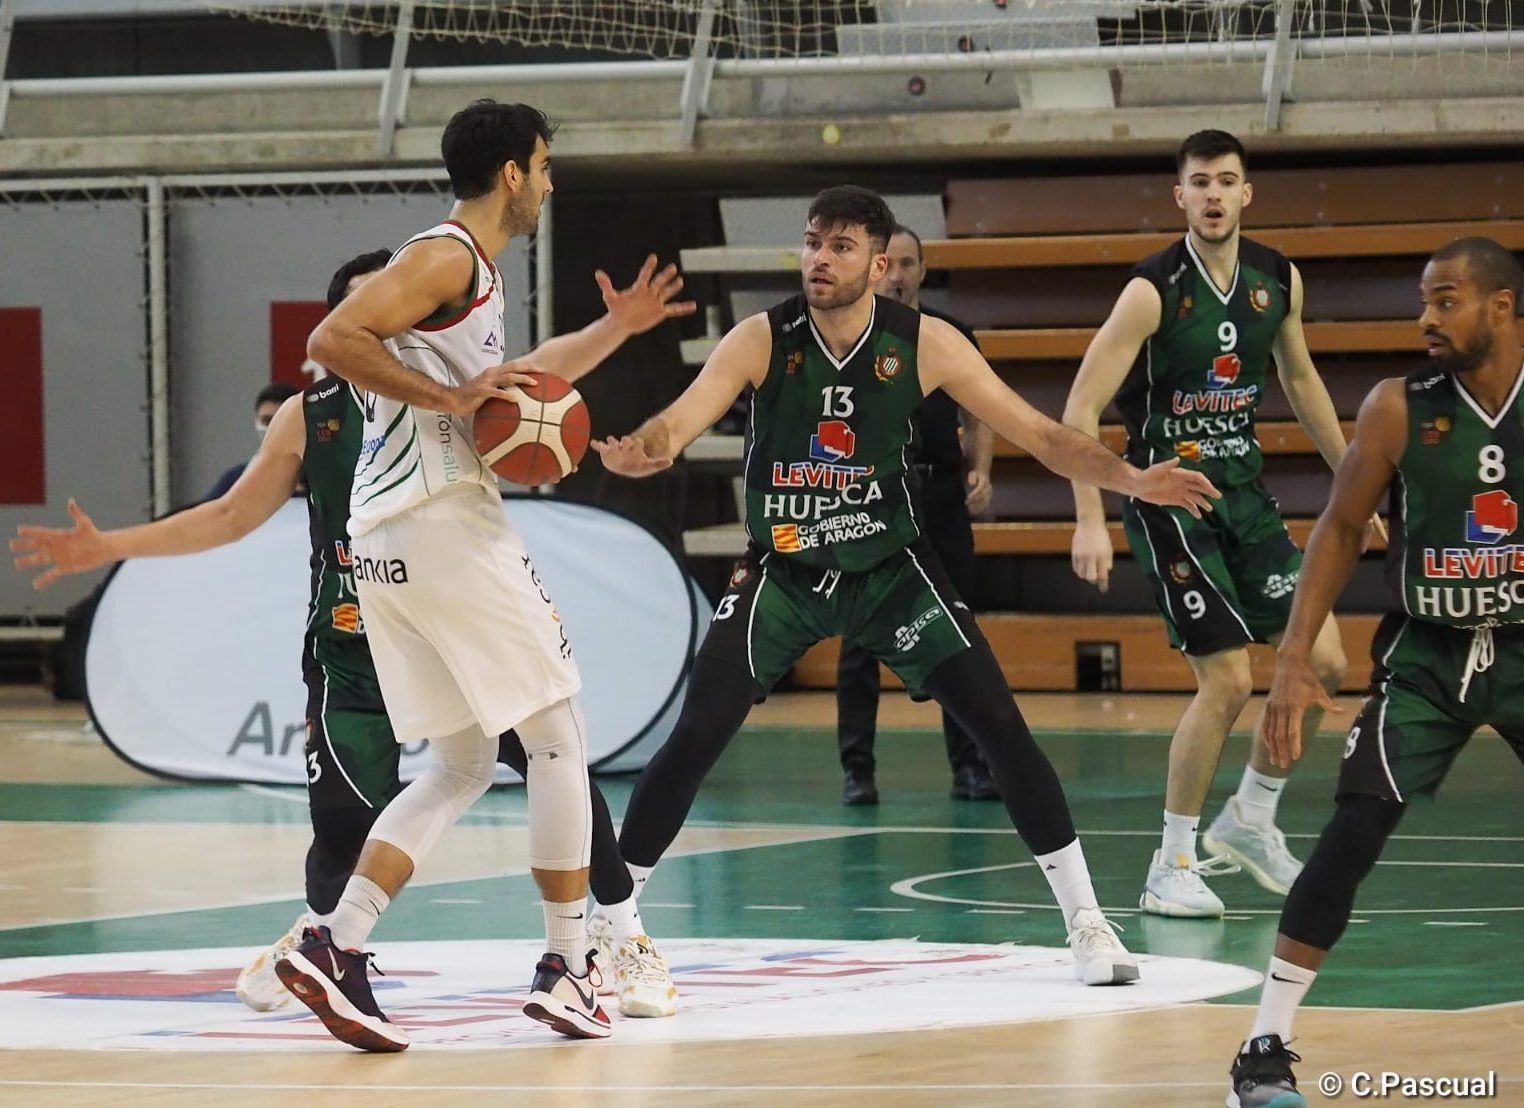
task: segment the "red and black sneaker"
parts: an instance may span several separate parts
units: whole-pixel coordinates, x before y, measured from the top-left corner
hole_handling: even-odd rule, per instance
[[[373,955],[339,948],[334,943],[328,926],[305,929],[301,943],[278,960],[274,971],[289,991],[312,1011],[336,1039],[359,1049],[372,1052],[400,1052],[410,1046],[410,1037],[380,1011],[369,984],[368,973]]]

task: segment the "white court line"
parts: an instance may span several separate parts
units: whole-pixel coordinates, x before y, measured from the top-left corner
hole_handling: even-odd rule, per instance
[[[915,909],[907,907],[859,907],[853,910],[858,912],[869,913],[906,913],[913,912]]]
[[[496,1084],[382,1084],[367,1082],[360,1086],[365,1092],[473,1092],[492,1093],[568,1091],[590,1093],[610,1092],[715,1093],[918,1092],[948,1092],[1069,1090],[1082,1091],[1146,1089],[1174,1089],[1223,1088],[1222,1079],[1208,1082],[1129,1082],[905,1084],[834,1084],[812,1085],[770,1084],[692,1085],[688,1084],[638,1085]],[[9,1080],[0,1079],[0,1087],[254,1091],[340,1091],[352,1087],[342,1084],[284,1084]],[[1524,1081],[1499,1075],[1499,1083]]]
[[[1423,925],[1427,926],[1444,927],[1485,927],[1490,925],[1485,921],[1446,921],[1432,920],[1430,921],[1424,921]]]
[[[757,905],[744,905],[742,910],[777,911],[801,911],[805,910],[805,906],[801,905]]]

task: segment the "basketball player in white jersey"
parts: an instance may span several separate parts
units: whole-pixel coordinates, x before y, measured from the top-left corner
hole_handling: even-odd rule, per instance
[[[448,220],[404,242],[387,266],[330,314],[309,339],[309,356],[364,391],[365,429],[349,507],[353,572],[383,697],[397,742],[430,739],[434,762],[377,819],[328,927],[316,929],[276,966],[282,980],[342,1042],[373,1052],[405,1050],[409,1037],[379,1011],[367,981],[368,956],[360,952],[379,916],[436,840],[492,782],[499,733],[515,729],[527,753],[531,869],[543,896],[548,950],[538,964],[525,1013],[572,1037],[606,1037],[611,1029],[588,975],[584,916],[591,830],[583,719],[574,698],[581,680],[559,618],[519,539],[504,520],[496,480],[473,447],[472,414],[488,397],[522,398],[514,386],[531,383],[540,369],[575,378],[588,370],[626,338],[617,325],[592,327],[544,343],[527,359],[503,363],[503,286],[492,260],[514,236],[534,232],[549,182],[549,123],[536,108],[480,100],[453,116],[443,132],[442,151],[456,200]],[[669,316],[693,311],[692,303],[668,302]],[[681,282],[670,267],[658,280]]]

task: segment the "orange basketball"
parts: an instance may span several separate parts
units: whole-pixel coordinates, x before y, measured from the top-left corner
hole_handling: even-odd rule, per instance
[[[572,472],[586,452],[590,439],[590,418],[586,404],[569,382],[552,374],[542,372],[536,385],[520,387],[527,400],[521,405],[498,398],[488,399],[476,412],[472,431],[476,447],[493,472],[515,484],[536,485],[555,482]]]

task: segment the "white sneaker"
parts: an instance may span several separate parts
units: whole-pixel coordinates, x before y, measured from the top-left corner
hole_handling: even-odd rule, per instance
[[[1180,854],[1171,863],[1163,860],[1163,851],[1154,851],[1140,903],[1142,911],[1165,916],[1193,918],[1220,918],[1224,912],[1223,902],[1205,883],[1202,876],[1214,876],[1237,872],[1239,867],[1227,863],[1220,856],[1194,862]]]
[[[618,990],[615,981],[615,971],[616,961],[611,924],[607,917],[596,911],[590,917],[588,923],[588,937],[590,941],[589,962],[598,969],[597,995],[604,996],[614,995]]]
[[[259,1012],[274,1011],[287,1005],[294,997],[282,983],[274,971],[276,962],[296,948],[301,941],[304,929],[310,925],[309,914],[304,911],[288,931],[272,945],[259,953],[238,975],[235,988],[239,1000],[252,1010]]]
[[[618,1009],[621,1015],[640,1018],[668,1017],[676,1014],[678,994],[667,963],[646,935],[636,935],[622,943],[614,960],[615,976],[618,992]]]
[[[1074,976],[1088,986],[1128,984],[1138,980],[1139,972],[1136,960],[1125,948],[1117,936],[1118,927],[1109,921],[1098,907],[1077,910],[1069,924],[1068,941],[1074,954]]]
[[[1244,870],[1263,888],[1283,896],[1287,894],[1304,866],[1289,852],[1283,832],[1272,824],[1268,828],[1246,824],[1240,817],[1238,797],[1230,797],[1222,812],[1215,819],[1203,836],[1203,846],[1213,854],[1225,856]]]

